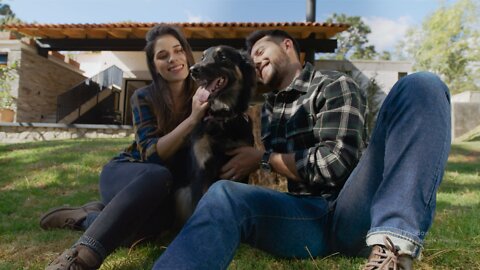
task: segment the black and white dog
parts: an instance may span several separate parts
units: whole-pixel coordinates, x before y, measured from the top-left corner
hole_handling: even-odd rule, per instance
[[[175,195],[177,222],[183,224],[191,215],[201,197],[214,182],[219,180],[220,168],[231,158],[224,153],[241,146],[253,146],[254,140],[251,120],[246,114],[252,94],[256,87],[256,74],[252,62],[247,54],[227,46],[219,46],[206,49],[200,62],[191,67],[191,75],[198,85],[204,87],[208,92],[209,108],[202,122],[196,126],[191,136],[193,171],[191,182],[186,186],[179,189]],[[249,179],[234,179],[238,181],[247,182]]]

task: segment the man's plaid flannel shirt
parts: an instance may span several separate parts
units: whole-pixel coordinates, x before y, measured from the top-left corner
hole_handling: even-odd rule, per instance
[[[329,196],[337,194],[356,165],[366,145],[366,101],[365,94],[352,79],[339,72],[323,72],[315,71],[312,65],[307,63],[299,76],[285,89],[265,95],[266,101],[262,109],[262,138],[265,148],[280,153],[295,153],[296,167],[302,181],[288,181],[288,189],[290,193]]]

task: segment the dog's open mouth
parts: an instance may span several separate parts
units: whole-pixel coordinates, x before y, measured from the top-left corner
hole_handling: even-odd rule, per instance
[[[199,83],[199,85],[204,87],[210,94],[214,94],[219,91],[223,89],[227,84],[228,83],[228,79],[226,77],[222,76],[221,76],[210,81],[206,80],[201,80]]]

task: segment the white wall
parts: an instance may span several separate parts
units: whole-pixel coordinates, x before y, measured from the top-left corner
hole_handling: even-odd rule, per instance
[[[451,97],[452,103],[452,138],[455,139],[476,128],[480,125],[480,92],[472,91],[467,91],[455,95]]]
[[[476,91],[466,91],[452,96],[452,102],[469,102],[480,103],[480,92]]]
[[[318,70],[337,70],[345,72],[346,71],[351,72],[351,77],[359,77],[361,81],[366,83],[369,79],[376,78],[377,83],[385,94],[387,94],[398,80],[400,72],[410,74],[412,71],[412,63],[407,61],[373,61],[365,60],[357,61],[359,60],[352,61],[330,60],[317,60],[315,65]]]
[[[76,61],[80,63],[80,68],[85,71],[85,77],[91,77],[113,65],[115,65],[124,71],[124,78],[146,79],[150,79],[144,52],[110,51],[103,51],[101,52],[89,52],[73,54],[72,56]]]
[[[124,77],[126,78],[141,79],[150,79],[150,75],[147,68],[146,57],[144,52],[113,51],[103,51],[101,52],[82,52],[69,55],[75,60],[80,63],[80,67],[85,73],[85,77],[91,77],[111,66],[116,65],[125,72]],[[203,53],[201,52],[194,52],[194,58],[198,61]]]

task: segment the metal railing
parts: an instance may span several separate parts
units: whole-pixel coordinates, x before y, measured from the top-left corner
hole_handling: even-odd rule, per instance
[[[58,122],[62,119],[76,110],[78,111],[77,117],[80,117],[81,113],[80,111],[81,105],[96,96],[98,105],[98,94],[102,91],[114,85],[121,86],[123,75],[123,70],[114,65],[94,76],[85,80],[81,83],[57,97],[57,107],[56,122]]]

